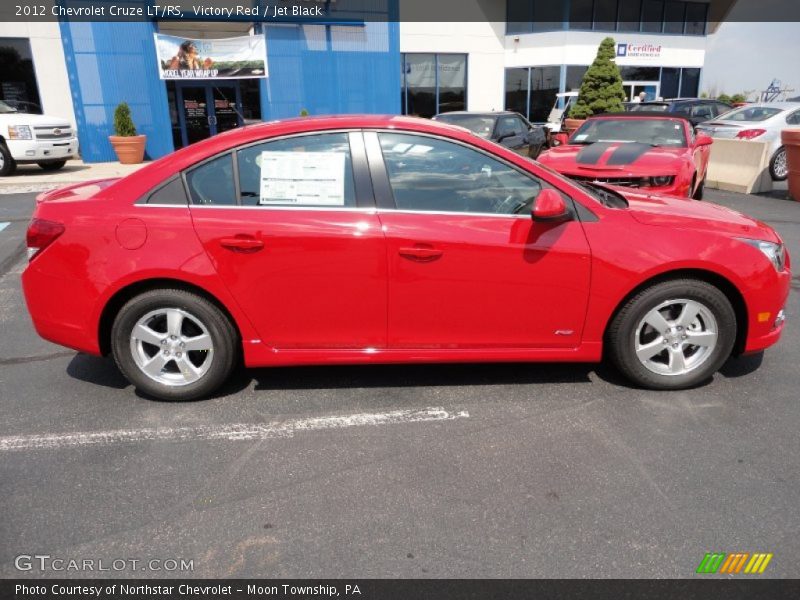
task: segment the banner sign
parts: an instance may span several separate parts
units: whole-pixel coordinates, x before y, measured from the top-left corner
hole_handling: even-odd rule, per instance
[[[192,39],[155,33],[155,42],[160,78],[165,80],[190,79],[264,78],[268,76],[265,37],[261,35],[216,39]]]

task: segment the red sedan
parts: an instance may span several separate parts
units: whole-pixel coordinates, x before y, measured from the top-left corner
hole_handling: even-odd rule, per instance
[[[374,363],[517,361],[599,361],[605,354],[631,381],[649,388],[679,390],[709,378],[732,354],[757,352],[779,341],[790,284],[789,260],[780,237],[765,224],[719,206],[617,191],[598,185],[581,185],[464,129],[409,117],[350,116],[291,120],[233,130],[184,149],[142,168],[135,175],[65,188],[40,195],[27,238],[30,262],[22,277],[26,301],[37,331],[46,339],[94,355],[112,354],[122,373],[143,392],[168,400],[208,396],[224,382],[239,359],[247,366]]]
[[[618,186],[644,189],[648,192],[697,199],[702,199],[712,140],[709,136],[696,134],[689,120],[673,114],[636,112],[604,115],[589,118],[564,144],[541,154],[537,160],[578,181],[596,181]]]

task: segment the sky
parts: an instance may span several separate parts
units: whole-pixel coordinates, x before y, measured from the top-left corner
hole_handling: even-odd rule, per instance
[[[716,33],[709,36],[704,70],[701,83],[701,91],[732,94],[753,90],[764,91],[774,78],[796,91],[788,93],[789,98],[800,96],[800,22],[780,23],[726,22],[721,24]]]

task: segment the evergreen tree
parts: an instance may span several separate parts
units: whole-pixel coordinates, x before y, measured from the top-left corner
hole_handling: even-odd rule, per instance
[[[583,119],[596,114],[611,112],[622,112],[624,108],[622,103],[627,100],[618,66],[614,63],[616,45],[614,38],[608,37],[601,42],[595,59],[584,75],[577,100],[570,112],[570,118]]]
[[[130,108],[126,102],[122,102],[116,107],[114,115],[114,123],[115,135],[123,137],[137,136],[136,129],[131,117]]]

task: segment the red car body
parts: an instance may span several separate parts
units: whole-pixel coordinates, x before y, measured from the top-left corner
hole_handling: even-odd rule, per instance
[[[45,193],[38,198],[28,245],[39,249],[38,228],[58,228],[46,248],[37,251],[22,276],[25,298],[37,332],[47,340],[93,355],[109,353],[111,324],[123,303],[142,291],[167,286],[191,290],[215,302],[234,322],[246,366],[457,361],[600,361],[607,327],[615,312],[638,288],[670,276],[689,274],[723,288],[738,313],[737,352],[757,352],[778,341],[783,326],[774,320],[788,298],[791,275],[788,265],[780,272],[758,250],[736,239],[742,237],[781,243],[776,233],[762,222],[715,205],[636,193],[627,193],[628,208],[615,208],[600,203],[586,190],[530,160],[461,129],[424,120],[400,117],[351,116],[301,119],[251,126],[221,134],[151,163],[127,178],[85,183]],[[354,209],[319,209],[147,204],[142,201],[162,183],[212,156],[261,140],[325,131],[350,132],[366,138],[373,131],[398,132],[449,140],[488,154],[519,171],[533,175],[572,199],[580,218],[550,223],[533,221],[530,216],[404,211],[381,205],[381,174],[372,169],[372,183]]]
[[[562,174],[579,181],[595,181],[630,188],[645,188],[649,192],[688,198],[694,197],[703,186],[708,166],[712,139],[704,135],[696,135],[690,122],[682,117],[657,113],[625,113],[592,117],[569,137],[566,143],[542,153],[537,160]],[[598,120],[616,120],[620,119],[664,122],[680,128],[684,142],[684,146],[638,144],[630,142],[599,142],[589,145],[580,145],[580,138],[587,125]],[[651,183],[650,178],[672,176],[672,181],[665,184]]]

